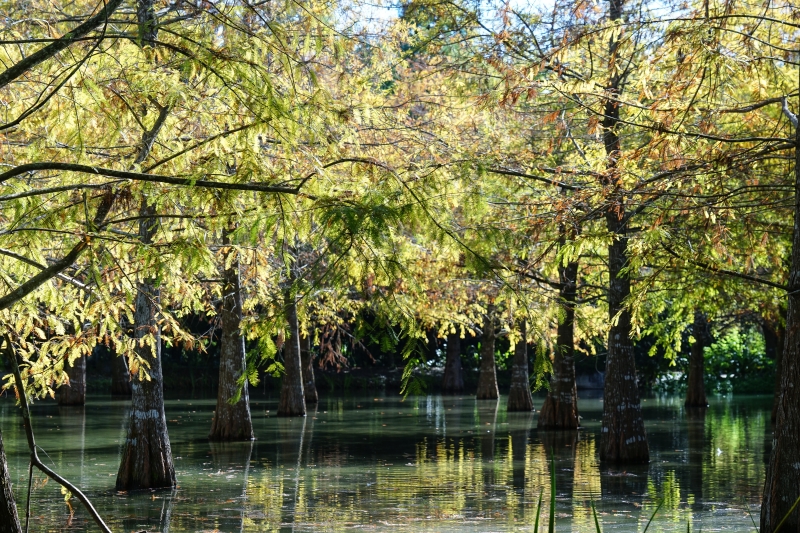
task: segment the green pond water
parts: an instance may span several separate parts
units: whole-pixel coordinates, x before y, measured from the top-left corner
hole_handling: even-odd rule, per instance
[[[685,413],[680,398],[649,398],[643,404],[651,453],[649,466],[620,468],[599,464],[596,453],[602,406],[600,399],[580,400],[584,429],[570,433],[537,432],[535,414],[506,414],[504,397],[499,403],[454,397],[348,396],[325,399],[306,418],[276,419],[277,399],[254,399],[252,406],[257,442],[221,444],[206,441],[215,400],[168,400],[166,410],[179,487],[174,490],[120,494],[113,490],[127,414],[127,402],[92,397],[85,408],[61,408],[44,401],[33,406],[34,428],[45,461],[86,491],[115,533],[145,530],[166,532],[227,531],[533,531],[539,492],[549,497],[551,456],[555,459],[557,531],[594,531],[589,502],[596,501],[604,531],[642,531],[659,498],[665,501],[649,531],[685,531],[688,520],[693,531],[754,531],[748,508],[757,522],[766,458],[771,440],[770,397],[716,398],[704,416]],[[58,485],[36,473],[32,504],[31,531],[97,531],[75,498],[72,520]],[[8,398],[0,403],[0,422],[19,506],[24,508],[27,450],[18,410]],[[545,509],[539,528],[546,528]]]

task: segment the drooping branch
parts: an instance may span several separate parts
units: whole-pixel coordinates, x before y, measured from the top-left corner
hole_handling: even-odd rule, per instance
[[[27,397],[22,377],[20,372],[16,354],[8,334],[4,334],[5,354],[14,375],[16,388],[22,412],[24,427],[30,452],[30,458],[31,464],[72,493],[80,500],[101,530],[107,533],[112,533],[90,501],[80,489],[48,467],[39,459],[31,423]]]
[[[697,261],[681,257],[680,255],[665,244],[661,243],[662,248],[669,254],[679,260],[687,262],[704,270],[718,274],[742,279],[765,285],[785,291],[788,291],[789,287],[758,277],[718,267],[701,261]]]
[[[524,172],[507,169],[497,168],[488,168],[487,171],[494,174],[512,176],[535,180],[567,190],[580,190],[584,188],[579,186],[571,185],[564,182],[530,174]],[[536,170],[553,174],[573,174],[597,176],[597,173],[589,172],[577,172],[558,169],[554,169],[543,167]]]

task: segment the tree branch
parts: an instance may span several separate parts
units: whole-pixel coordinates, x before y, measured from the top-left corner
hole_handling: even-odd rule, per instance
[[[123,0],[110,0],[95,16],[91,17],[74,29],[52,43],[42,48],[13,65],[0,74],[0,88],[5,86],[32,68],[50,58],[66,48],[74,42],[107,21],[108,17],[121,5]]]
[[[35,466],[49,477],[67,489],[79,499],[104,533],[112,533],[111,529],[107,526],[90,501],[80,489],[42,463],[38,456],[30,418],[27,396],[14,349],[9,334],[4,334],[5,354],[14,374],[16,388],[22,412],[24,426],[29,447],[31,464]]]
[[[728,276],[742,279],[758,283],[786,291],[788,291],[789,287],[765,279],[738,272],[717,267],[713,265],[699,261],[683,258],[678,254],[662,242],[661,245],[664,250],[677,259],[684,261],[708,271]]]
[[[29,258],[16,253],[10,250],[0,248],[0,254],[16,259],[27,264],[35,267],[41,270],[45,270],[47,267]],[[77,279],[60,272],[55,276],[85,291],[90,292],[92,291],[92,289]]]
[[[498,168],[487,168],[487,172],[496,174],[527,178],[542,182],[550,185],[557,186],[563,189],[572,190],[582,190],[584,187],[570,185],[563,182],[529,174],[523,172]],[[538,170],[554,174],[564,173],[565,174],[582,174],[582,173],[571,171],[564,171],[559,169],[539,168]],[[595,173],[588,173],[594,175]]]
[[[252,191],[271,193],[299,194],[300,187],[288,187],[274,186],[256,183],[236,183],[216,182],[208,180],[194,180],[190,178],[181,178],[118,170],[79,164],[52,162],[39,162],[20,165],[0,174],[0,184],[16,176],[29,172],[47,170],[68,171],[99,175],[107,177],[137,181],[199,187],[213,189]]]
[[[791,112],[788,106],[787,98],[783,97],[781,100],[783,113],[787,116],[791,123],[795,128],[798,128],[798,116]]]
[[[0,311],[10,307],[46,282],[59,274],[76,260],[90,244],[90,236],[85,236],[60,260],[55,262],[12,291],[0,298]],[[102,225],[116,198],[116,194],[110,188],[104,196],[91,225],[96,228]]]

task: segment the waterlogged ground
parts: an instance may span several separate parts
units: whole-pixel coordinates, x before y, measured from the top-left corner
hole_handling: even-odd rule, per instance
[[[648,399],[643,403],[651,451],[650,465],[623,469],[598,465],[596,449],[602,405],[599,399],[579,402],[585,428],[577,433],[538,433],[534,414],[506,414],[504,397],[498,402],[435,396],[407,399],[381,396],[326,399],[304,419],[277,419],[275,400],[253,401],[256,443],[215,444],[206,440],[214,405],[213,400],[174,400],[167,403],[167,415],[179,486],[176,490],[124,494],[113,491],[128,404],[96,397],[83,409],[64,409],[42,401],[34,406],[34,428],[46,462],[84,489],[115,532],[150,531],[190,532],[203,531],[355,531],[464,532],[534,531],[538,498],[543,491],[546,510],[550,489],[550,457],[555,459],[557,531],[595,531],[589,503],[596,501],[603,531],[641,532],[660,498],[665,501],[649,531],[686,531],[687,520],[693,531],[754,531],[748,507],[756,520],[770,438],[769,397],[716,398],[705,416],[686,414],[679,398]],[[31,531],[97,531],[74,497],[72,520],[59,487],[36,474],[33,494]],[[0,421],[18,503],[23,508],[27,455],[19,412],[10,400],[0,401]],[[545,509],[539,528],[546,527]]]

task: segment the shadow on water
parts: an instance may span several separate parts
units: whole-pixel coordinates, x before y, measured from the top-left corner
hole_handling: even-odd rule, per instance
[[[167,418],[179,485],[174,491],[115,493],[113,488],[128,415],[127,402],[99,400],[81,408],[59,408],[45,401],[33,406],[37,439],[58,471],[82,487],[116,531],[186,532],[339,531],[358,529],[459,532],[516,531],[532,528],[540,492],[548,502],[551,483],[550,461],[555,463],[557,528],[594,532],[590,501],[596,501],[604,531],[641,531],[659,499],[665,502],[656,519],[656,530],[684,530],[689,519],[693,530],[751,530],[744,501],[756,512],[764,477],[763,456],[769,431],[770,399],[717,398],[706,412],[687,412],[678,398],[650,398],[644,404],[653,461],[643,467],[620,467],[599,464],[596,451],[603,403],[599,400],[582,400],[583,430],[569,432],[537,431],[535,413],[506,413],[504,401],[477,401],[472,397],[433,396],[410,398],[349,396],[323,398],[317,410],[302,418],[276,418],[274,400],[253,401],[256,442],[209,443],[206,437],[215,403],[213,399],[167,402]],[[59,488],[38,478],[33,498],[33,531],[91,531],[94,527],[79,505],[71,522]],[[17,410],[11,401],[0,403],[0,417],[18,500],[24,501],[27,454]]]

